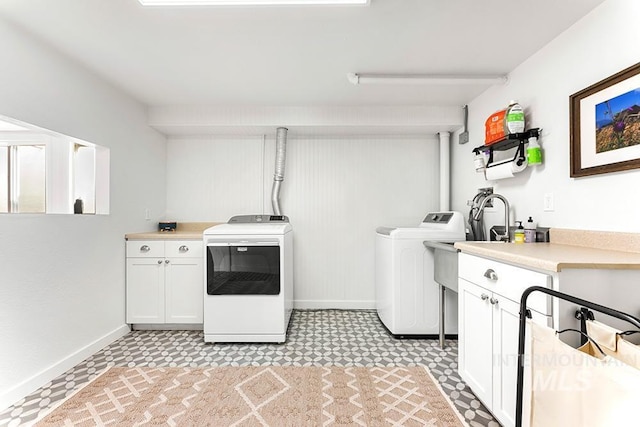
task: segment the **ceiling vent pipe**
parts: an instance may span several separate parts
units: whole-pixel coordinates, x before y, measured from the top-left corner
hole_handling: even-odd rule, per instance
[[[287,128],[283,127],[278,127],[276,134],[276,153],[274,179],[271,197],[274,215],[282,215],[280,207],[280,190],[281,184],[284,179],[284,175],[286,151]]]
[[[450,153],[450,132],[439,132],[438,134],[440,142],[440,154],[439,158],[440,162],[440,211],[449,211],[450,209]]]

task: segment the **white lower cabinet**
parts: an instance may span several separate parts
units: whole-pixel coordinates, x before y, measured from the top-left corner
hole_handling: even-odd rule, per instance
[[[519,320],[519,299],[523,291],[530,286],[547,286],[551,283],[548,275],[486,259],[465,254],[459,254],[459,290],[458,297],[459,311],[459,373],[461,377],[501,424],[505,426],[515,426],[517,359]],[[541,294],[535,298],[533,296],[528,300],[535,320],[546,324],[552,311],[547,297]]]
[[[459,351],[458,349],[459,374],[480,400],[485,403],[492,401],[493,378],[491,369],[493,354],[493,316],[492,307],[486,299],[491,293],[485,289],[461,279],[458,284],[459,324]]]
[[[169,263],[165,263],[165,323],[203,323],[203,295],[204,291],[203,274],[203,263],[202,258],[168,258]]]
[[[127,242],[126,283],[126,322],[130,324],[203,324],[203,267],[202,242],[198,241],[159,240],[149,241],[132,240]]]
[[[126,271],[126,322],[130,324],[139,323],[149,324],[164,323],[165,315],[165,287],[163,258],[127,258]]]

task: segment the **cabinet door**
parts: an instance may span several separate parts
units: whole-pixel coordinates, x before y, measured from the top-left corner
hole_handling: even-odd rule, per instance
[[[494,294],[492,301],[493,315],[493,373],[493,388],[492,411],[494,415],[503,426],[510,427],[515,425],[516,390],[519,323],[519,304],[499,295]]]
[[[166,323],[176,323],[199,324],[203,323],[203,303],[204,293],[203,262],[203,258],[165,258],[165,279],[166,313],[165,319]]]
[[[126,275],[126,322],[130,324],[138,323],[141,324],[147,324],[164,323],[165,319],[164,312],[165,302],[164,279],[164,263],[162,258],[127,258]]]
[[[493,315],[493,347],[494,353],[493,362],[493,387],[492,412],[497,420],[505,427],[515,426],[516,389],[517,382],[519,319],[519,313],[520,305],[500,295],[494,294]],[[532,310],[532,320],[540,325],[551,326],[551,317],[544,315]],[[530,385],[527,379],[529,366],[525,366],[524,402],[530,398]],[[527,407],[525,402],[525,412]]]
[[[459,339],[459,373],[462,379],[466,382],[476,395],[487,407],[491,409],[492,397],[492,359],[493,355],[492,346],[492,307],[489,301],[491,293],[485,289],[463,279],[459,279],[458,301],[459,309],[458,313],[459,319],[458,325]]]

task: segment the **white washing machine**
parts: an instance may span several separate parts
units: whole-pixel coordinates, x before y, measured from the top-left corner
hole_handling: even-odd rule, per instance
[[[204,342],[285,342],[287,330],[293,307],[293,263],[292,228],[287,217],[280,215],[242,215],[231,218],[228,223],[208,228],[203,234],[205,250],[204,317]]]
[[[410,335],[437,335],[439,331],[439,286],[434,280],[434,251],[423,246],[424,241],[452,242],[466,240],[464,216],[458,212],[436,212],[427,214],[423,221],[416,227],[379,227],[376,231],[375,272],[376,307],[379,318],[392,334],[401,336]],[[445,326],[447,333],[457,334],[457,294],[448,292],[445,298]]]

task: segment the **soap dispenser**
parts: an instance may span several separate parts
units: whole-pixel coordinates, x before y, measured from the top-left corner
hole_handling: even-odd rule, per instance
[[[515,221],[518,225],[514,233],[514,243],[518,243],[517,244],[526,242],[525,241],[525,230],[522,224],[522,221]]]
[[[530,216],[525,224],[524,231],[525,235],[524,238],[525,243],[532,243],[536,242],[536,232],[537,224],[533,221],[531,216]]]

